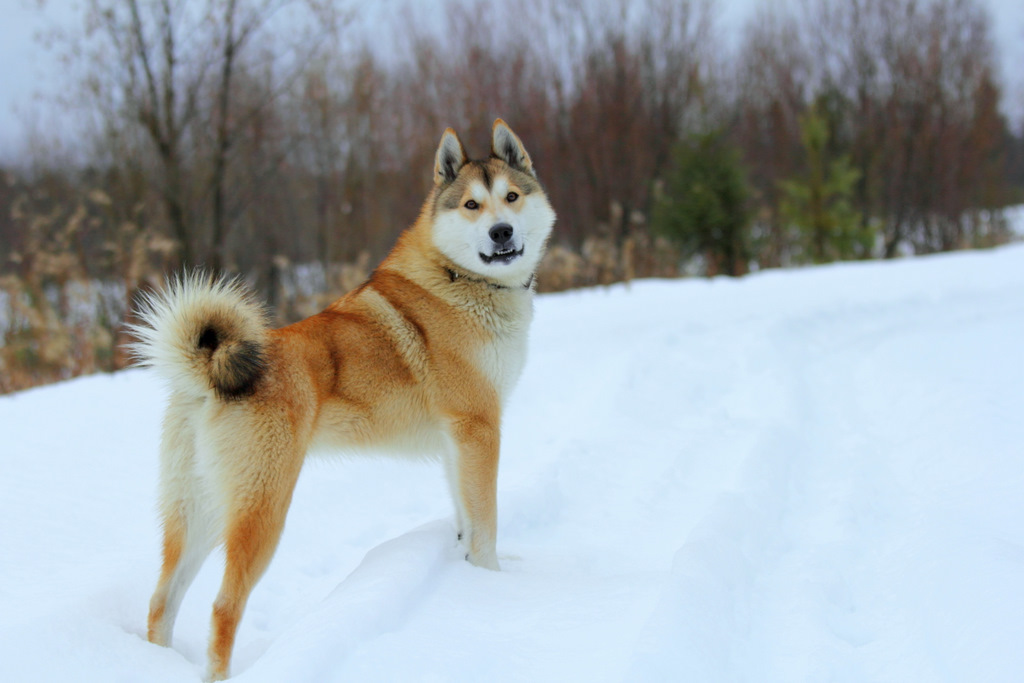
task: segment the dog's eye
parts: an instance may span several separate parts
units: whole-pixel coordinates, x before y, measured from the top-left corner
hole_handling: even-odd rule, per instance
[[[506,197],[507,202],[511,203],[516,201],[518,199],[519,195],[515,192],[509,192]]]
[[[478,203],[474,200],[471,199],[464,203],[465,208],[471,210],[475,210],[479,207]]]

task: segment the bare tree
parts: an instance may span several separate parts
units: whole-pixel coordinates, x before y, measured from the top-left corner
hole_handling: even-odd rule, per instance
[[[815,38],[817,51],[830,57],[820,61],[816,81],[838,93],[849,105],[846,125],[853,162],[862,175],[856,194],[864,223],[874,216],[884,221],[884,255],[895,256],[901,243],[910,243],[919,251],[958,248],[971,230],[972,209],[997,207],[1003,200],[1005,171],[997,143],[1007,130],[998,113],[999,93],[994,74],[994,52],[988,15],[977,0],[852,0],[845,2],[819,0],[807,18],[803,29]]]
[[[83,53],[81,81],[85,86],[86,103],[106,130],[126,134],[136,128],[149,145],[135,150],[144,158],[152,151],[152,177],[158,189],[170,229],[179,246],[180,261],[187,264],[203,262],[215,269],[226,265],[225,245],[230,230],[229,173],[232,152],[251,123],[283,90],[342,23],[329,5],[307,0],[210,0],[189,3],[170,0],[88,0],[85,36],[67,40],[68,51]],[[239,82],[247,71],[249,83],[257,73],[271,82],[264,98],[241,105]],[[272,42],[275,29],[283,27],[298,38],[273,50],[252,51],[257,35],[261,43]]]
[[[776,267],[787,264],[792,240],[787,222],[780,212],[784,195],[780,181],[798,174],[801,153],[800,116],[807,106],[811,91],[812,52],[795,16],[778,7],[763,7],[747,22],[736,66],[736,137],[749,171],[749,178],[759,210],[753,217],[757,258],[762,267]]]

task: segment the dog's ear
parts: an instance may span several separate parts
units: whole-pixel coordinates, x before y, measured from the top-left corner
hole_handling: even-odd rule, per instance
[[[447,128],[443,134],[435,156],[434,179],[435,184],[440,187],[448,184],[454,181],[463,165],[467,163],[467,157],[459,137],[452,128]]]
[[[531,158],[520,140],[506,123],[500,118],[495,120],[492,129],[492,156],[503,161],[512,167],[536,177]]]

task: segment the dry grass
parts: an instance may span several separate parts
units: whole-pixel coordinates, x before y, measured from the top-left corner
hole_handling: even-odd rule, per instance
[[[129,312],[128,302],[141,289],[158,285],[164,280],[153,253],[166,254],[166,244],[145,244],[141,238],[127,241],[123,282],[105,282],[87,279],[69,250],[62,255],[43,250],[34,255],[27,277],[11,274],[0,277],[0,393],[7,393],[91,373],[112,371],[126,366],[131,361],[124,352],[124,318]],[[626,238],[620,246],[608,238],[587,238],[580,253],[560,245],[551,246],[538,271],[538,290],[546,292],[613,283],[641,277],[677,277],[678,255],[666,244],[639,233]],[[300,269],[279,258],[276,267],[289,275],[290,286],[277,285],[275,317],[282,324],[313,315],[342,293],[352,290],[368,278],[372,269],[370,253],[364,251],[354,263],[332,265],[325,276],[322,266],[312,269],[316,277],[305,276],[311,281],[296,287]]]
[[[593,236],[586,238],[579,252],[560,245],[550,247],[537,272],[538,291],[551,292],[630,281],[639,278],[662,277],[678,277],[680,258],[678,251],[662,238],[652,238],[644,232],[634,232],[618,244],[610,238]]]

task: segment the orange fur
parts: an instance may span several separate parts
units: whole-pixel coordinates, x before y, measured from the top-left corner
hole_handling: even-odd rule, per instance
[[[523,228],[531,242],[527,266],[534,269],[555,218],[520,142],[500,119],[495,125],[491,160],[469,163],[454,132],[445,131],[435,164],[435,189],[418,217],[368,281],[315,316],[278,330],[267,329],[259,309],[237,285],[194,276],[177,281],[169,293],[150,298],[141,314],[136,353],[171,381],[172,395],[164,425],[161,482],[164,523],[163,566],[149,612],[148,638],[167,646],[181,598],[210,549],[223,542],[227,554],[224,578],[213,608],[209,677],[226,678],[237,627],[250,593],[274,554],[304,457],[311,448],[382,451],[439,457],[445,460],[468,561],[496,570],[496,498],[502,402],[521,370],[532,307],[532,277],[516,279],[526,269],[468,268],[446,252],[435,222],[442,215],[478,231],[490,221],[535,221]],[[476,211],[465,209],[466,196],[478,202]],[[509,192],[527,197],[517,205]],[[502,149],[514,156],[503,162]]]

